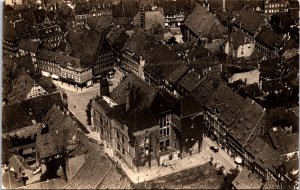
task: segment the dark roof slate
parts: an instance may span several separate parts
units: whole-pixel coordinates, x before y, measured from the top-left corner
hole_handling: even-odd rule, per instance
[[[31,52],[36,53],[37,53],[39,47],[39,43],[37,42],[33,42],[29,40],[26,40],[22,39],[19,44],[19,49],[20,49]]]
[[[32,125],[35,123],[41,123],[43,118],[50,109],[51,108],[53,104],[59,105],[62,109],[63,103],[62,98],[60,92],[56,92],[51,94],[50,94],[23,101],[23,102],[5,106],[3,107],[3,111],[2,128],[3,132],[9,132],[23,127]]]
[[[195,34],[199,37],[209,37],[211,31],[214,26],[216,25],[222,35],[224,31],[224,26],[223,26],[215,15],[199,4],[197,2],[196,5],[193,11],[185,20],[184,25],[187,27]]]

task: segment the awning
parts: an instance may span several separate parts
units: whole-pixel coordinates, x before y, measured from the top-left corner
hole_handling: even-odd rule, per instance
[[[235,161],[237,164],[241,164],[242,163],[242,159],[239,157],[237,157],[236,156]]]
[[[52,75],[50,73],[45,71],[41,71],[42,75],[43,76],[47,77]]]
[[[54,74],[53,74],[50,76],[54,79],[58,79],[57,80],[59,79],[59,76]]]

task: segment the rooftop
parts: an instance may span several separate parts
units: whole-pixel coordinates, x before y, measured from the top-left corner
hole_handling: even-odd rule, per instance
[[[261,188],[263,184],[257,176],[246,168],[244,168],[233,181],[232,183],[235,188],[238,189],[259,189]]]
[[[199,4],[197,2],[196,5],[193,11],[186,19],[184,23],[185,26],[187,27],[195,34],[199,37],[209,37],[213,28],[216,28],[219,34],[221,35],[225,32],[224,26],[223,26],[215,15]]]
[[[37,97],[14,104],[5,106],[3,106],[3,111],[2,128],[3,132],[9,132],[14,130],[19,129],[25,126],[29,126],[34,124],[35,123],[41,123],[43,118],[50,109],[54,103],[55,104],[61,106],[61,108],[63,107],[63,103],[62,98],[60,92],[56,92],[51,94]]]
[[[233,23],[237,26],[241,26],[241,28],[249,32],[253,35],[257,32],[259,28],[263,23],[266,18],[264,15],[259,13],[255,11],[250,9],[249,7],[245,6],[237,15],[233,20]]]
[[[53,131],[53,132],[48,133],[37,136],[36,143],[37,153],[40,159],[43,159],[58,155],[63,153],[64,145],[63,135],[57,131]]]

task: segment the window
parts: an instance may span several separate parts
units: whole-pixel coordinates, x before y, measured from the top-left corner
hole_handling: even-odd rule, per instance
[[[122,148],[122,154],[125,155],[125,150],[126,149]]]
[[[160,150],[163,151],[164,149],[164,141],[161,141],[160,144]]]
[[[124,137],[122,137],[122,144],[124,144],[125,140],[124,142]]]
[[[168,140],[170,139],[166,140],[165,145],[167,147],[171,146],[170,145],[170,140]]]
[[[121,144],[117,143],[117,150],[119,150],[120,152],[121,148],[120,145]]]
[[[120,139],[120,136],[118,131],[116,131],[117,140],[118,139]]]

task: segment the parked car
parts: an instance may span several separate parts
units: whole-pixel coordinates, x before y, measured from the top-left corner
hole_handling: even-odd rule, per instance
[[[214,153],[215,151],[215,153],[219,151],[219,147],[217,146],[211,146],[210,148]]]

